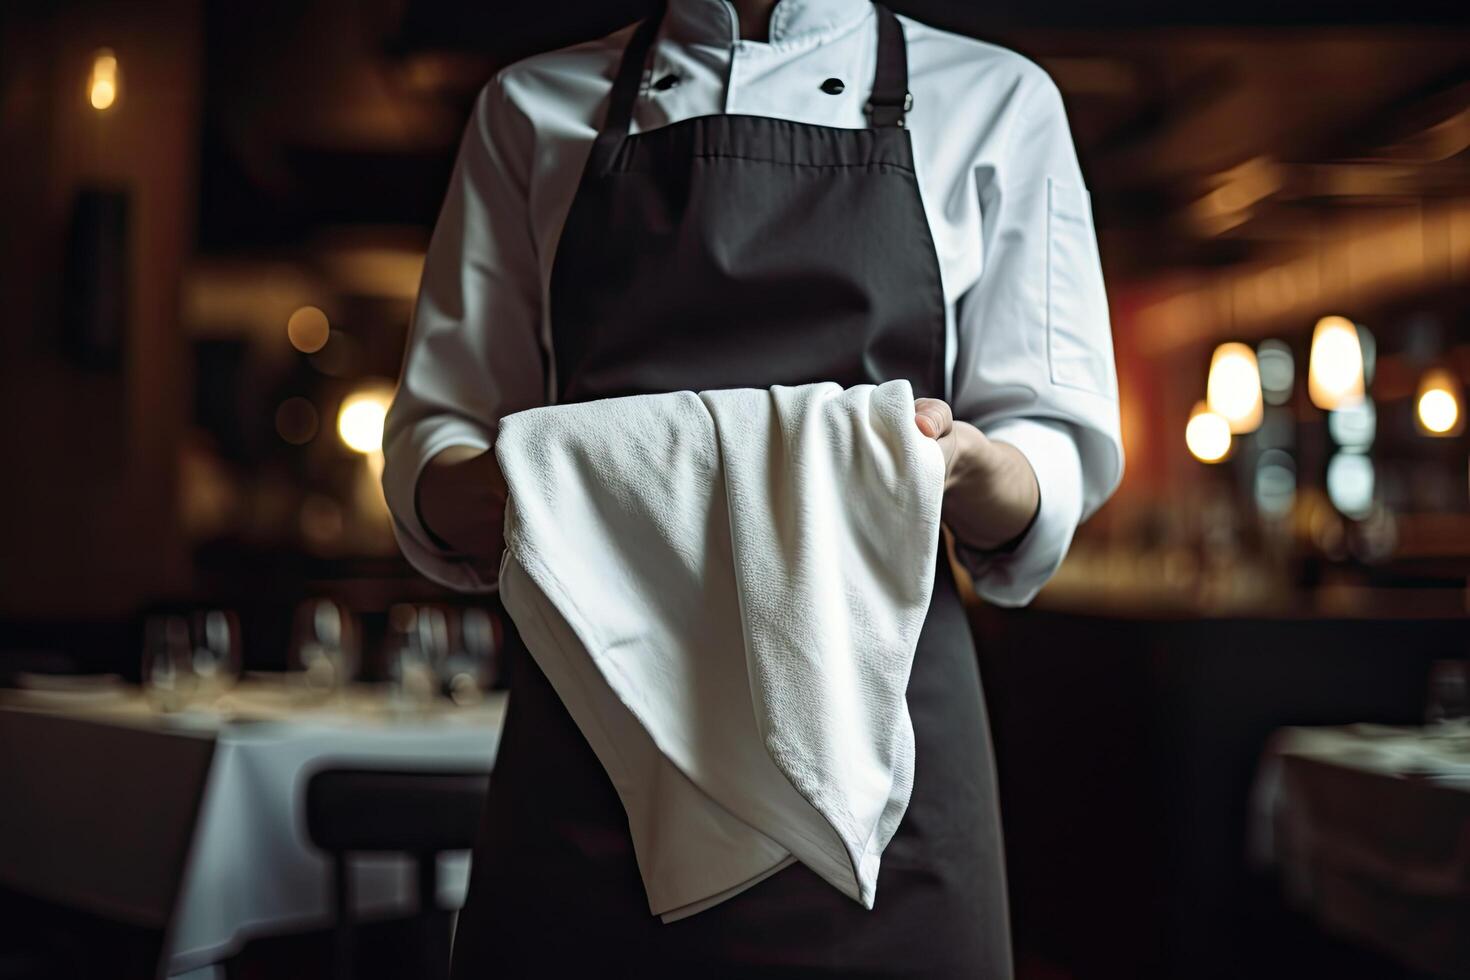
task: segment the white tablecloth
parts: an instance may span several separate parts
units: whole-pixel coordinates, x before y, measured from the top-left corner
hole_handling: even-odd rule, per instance
[[[3,879],[14,888],[144,925],[167,925],[169,972],[178,974],[214,963],[235,952],[252,936],[324,927],[330,922],[331,863],[308,844],[303,808],[306,779],[318,768],[341,766],[415,770],[491,768],[505,708],[505,695],[492,695],[483,705],[402,716],[386,710],[386,696],[364,691],[333,707],[258,711],[266,720],[232,720],[211,715],[157,716],[135,695],[109,705],[46,705],[11,696],[0,702],[0,785],[12,774],[32,788],[7,823]],[[355,861],[353,891],[357,915],[368,918],[410,913],[414,907],[414,880],[408,859],[385,857]],[[467,878],[468,854],[442,858],[441,903],[450,908],[461,905]],[[125,846],[120,840],[88,848],[74,846],[84,827],[120,821],[136,823]],[[106,764],[109,801],[64,789],[65,782],[95,784],[89,765]],[[186,847],[181,879],[135,895],[138,878],[156,877]],[[141,869],[137,846],[164,857]],[[107,750],[120,742],[131,746],[118,754]],[[198,794],[197,818],[188,801]],[[66,840],[47,840],[52,828]],[[212,742],[213,755],[197,751]],[[176,891],[171,914],[164,908]],[[58,745],[67,751],[48,759]]]

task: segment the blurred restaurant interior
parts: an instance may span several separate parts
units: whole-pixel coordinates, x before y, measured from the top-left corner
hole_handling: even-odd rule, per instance
[[[328,762],[454,776],[404,790],[419,808],[466,806],[472,827],[504,702],[496,658],[504,614],[495,597],[455,594],[420,577],[399,554],[380,487],[382,419],[396,380],[427,243],[472,100],[493,71],[524,56],[608,33],[644,14],[638,1],[468,4],[442,0],[152,0],[146,3],[19,1],[0,8],[0,429],[0,977],[321,975],[428,976],[463,893],[467,847],[449,830],[404,843],[355,841],[331,815],[375,805],[371,787],[309,778]],[[1128,469],[1119,492],[1078,534],[1058,575],[1027,609],[969,606],[995,736],[1018,977],[1470,977],[1470,433],[1470,32],[1461,3],[1407,1],[1368,8],[1294,0],[1196,4],[894,0],[901,14],[1017,49],[1043,66],[1060,87],[1092,196],[1112,312]]]

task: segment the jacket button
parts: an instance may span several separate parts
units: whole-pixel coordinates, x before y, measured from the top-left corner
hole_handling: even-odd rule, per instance
[[[657,80],[654,84],[654,88],[660,91],[667,91],[680,83],[680,77],[675,74],[671,73],[665,75]]]
[[[821,89],[828,94],[837,95],[844,91],[845,85],[841,79],[834,77],[829,77],[821,85]]]

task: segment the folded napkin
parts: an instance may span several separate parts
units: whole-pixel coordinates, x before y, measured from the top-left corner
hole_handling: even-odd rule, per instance
[[[502,419],[495,449],[510,490],[501,596],[532,654],[603,764],[622,799],[652,912],[670,920],[708,908],[797,860],[857,902],[873,907],[880,856],[909,804],[915,747],[905,696],[913,655],[932,592],[944,468],[941,449],[917,429],[907,381],[843,388],[833,383],[645,395],[531,409]]]

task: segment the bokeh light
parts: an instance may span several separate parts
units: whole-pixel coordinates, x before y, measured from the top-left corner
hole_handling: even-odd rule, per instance
[[[364,359],[362,344],[346,331],[330,328],[325,346],[308,357],[308,361],[315,370],[329,377],[344,379],[356,378],[361,372]]]
[[[287,336],[293,347],[300,352],[310,354],[320,350],[327,344],[330,334],[330,325],[327,317],[323,311],[317,307],[308,305],[300,308],[291,314],[287,324]]]
[[[1257,350],[1258,371],[1264,400],[1270,405],[1284,405],[1290,400],[1294,388],[1295,376],[1295,360],[1290,348],[1285,342],[1277,339],[1269,339],[1261,342]]]
[[[1376,406],[1372,399],[1365,398],[1328,413],[1327,421],[1328,432],[1334,442],[1343,449],[1365,452],[1373,445],[1377,432],[1377,417]]]
[[[1209,410],[1207,403],[1201,400],[1193,409],[1185,431],[1186,446],[1195,458],[1206,463],[1220,462],[1229,454],[1232,440],[1229,423],[1223,416]]]
[[[1375,487],[1375,472],[1372,460],[1364,454],[1343,450],[1333,455],[1329,462],[1327,470],[1327,483],[1328,495],[1334,507],[1343,515],[1356,520],[1364,518],[1371,514]]]
[[[106,110],[115,104],[120,94],[120,81],[117,58],[111,49],[102,48],[94,54],[91,71],[88,80],[88,99],[93,108],[99,111]]]
[[[1427,372],[1420,381],[1416,397],[1416,420],[1419,430],[1426,435],[1444,437],[1457,434],[1463,429],[1463,416],[1458,379],[1445,369],[1434,369]]]
[[[1260,426],[1263,412],[1261,380],[1255,352],[1244,343],[1225,343],[1217,347],[1213,355],[1207,381],[1207,402],[1210,410],[1226,419],[1232,433],[1239,434],[1252,431]]]
[[[278,434],[284,441],[293,445],[302,445],[309,442],[316,436],[320,424],[319,415],[314,405],[305,397],[295,396],[283,401],[276,410],[275,421]]]
[[[1259,511],[1267,516],[1279,518],[1290,514],[1296,501],[1297,479],[1295,462],[1289,454],[1280,450],[1267,450],[1258,457],[1254,485],[1254,496]]]
[[[1363,351],[1357,326],[1342,316],[1327,316],[1317,321],[1312,340],[1308,373],[1308,391],[1313,404],[1325,411],[1353,403],[1365,393]]]
[[[338,433],[344,443],[353,450],[365,454],[381,451],[384,422],[392,395],[377,386],[350,394],[342,403],[337,419]]]

